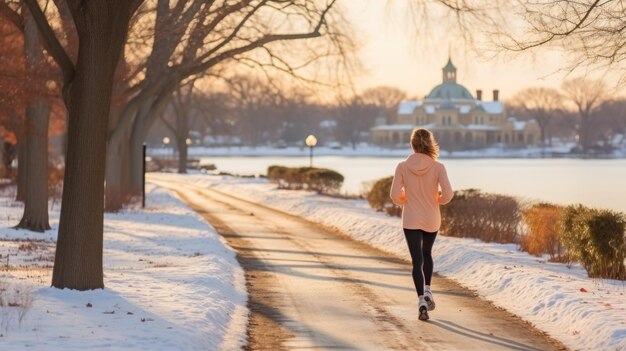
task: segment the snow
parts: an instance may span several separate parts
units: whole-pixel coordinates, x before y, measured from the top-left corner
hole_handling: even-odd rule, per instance
[[[246,343],[247,299],[244,274],[236,259],[235,253],[225,244],[219,235],[194,212],[167,191],[153,185],[148,185],[147,209],[135,209],[105,215],[104,258],[105,289],[83,292],[50,288],[51,268],[58,225],[58,208],[51,211],[51,230],[43,234],[9,228],[17,223],[22,209],[14,205],[6,196],[0,197],[0,251],[2,267],[8,260],[12,268],[0,270],[0,284],[6,288],[5,296],[32,297],[32,306],[29,311],[18,307],[0,307],[0,344],[2,350],[172,350],[238,349]],[[26,240],[37,240],[37,247],[31,251],[19,250]],[[19,322],[19,311],[26,311],[24,318]]]
[[[405,101],[402,101],[399,105],[398,110],[398,114],[412,114],[417,107],[421,106],[421,102],[413,100],[409,100]]]
[[[425,105],[424,108],[426,113],[429,114],[434,114],[436,111],[436,106],[434,105]]]
[[[623,281],[590,279],[581,267],[547,262],[546,257],[538,258],[519,251],[515,244],[488,244],[477,240],[439,236],[434,247],[435,271],[455,280],[469,288],[476,290],[481,296],[525,319],[574,350],[626,350],[626,286]],[[346,200],[321,196],[308,192],[280,190],[263,179],[243,179],[196,174],[185,177],[185,181],[214,188],[336,228],[358,240],[362,241],[407,259],[408,255],[401,229],[400,219],[372,211],[364,200]],[[159,178],[179,179],[180,175],[168,174],[158,174]]]
[[[395,124],[391,125],[382,125],[371,128],[372,131],[380,130],[383,131],[411,131],[416,128],[415,127],[414,125],[406,124]]]
[[[481,102],[481,104],[486,112],[490,114],[500,114],[504,111],[504,106],[502,102],[497,101],[494,101],[490,102]]]
[[[462,114],[466,114],[470,112],[472,107],[471,105],[460,105],[459,108],[459,112]]]

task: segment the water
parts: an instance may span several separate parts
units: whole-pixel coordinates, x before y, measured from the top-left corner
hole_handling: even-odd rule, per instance
[[[559,159],[442,159],[446,166],[453,189],[476,188],[486,191],[518,196],[526,199],[547,201],[562,204],[582,203],[589,206],[612,209],[626,212],[626,159],[598,160]],[[333,169],[344,175],[345,179],[343,191],[350,193],[361,193],[364,188],[364,182],[370,182],[383,177],[393,175],[397,163],[403,159],[402,157],[365,157],[319,156],[314,158],[314,166]],[[308,166],[309,162],[308,157],[282,157],[278,156],[258,157],[203,157],[201,162],[214,163],[218,170],[241,174],[265,174],[269,165]]]

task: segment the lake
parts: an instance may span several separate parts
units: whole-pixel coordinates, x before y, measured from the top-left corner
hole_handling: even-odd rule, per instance
[[[593,160],[571,159],[441,159],[447,168],[449,177],[454,189],[477,188],[485,191],[513,195],[533,200],[548,201],[561,204],[582,203],[589,206],[612,209],[626,212],[626,159]],[[315,156],[313,166],[333,169],[343,174],[345,178],[343,191],[350,193],[360,193],[364,188],[364,183],[373,181],[382,177],[393,175],[396,165],[404,157],[357,157],[335,156]],[[200,157],[203,163],[214,163],[220,171],[242,174],[265,174],[269,165],[308,166],[309,157],[281,156],[254,157],[238,156],[228,157],[220,156]]]

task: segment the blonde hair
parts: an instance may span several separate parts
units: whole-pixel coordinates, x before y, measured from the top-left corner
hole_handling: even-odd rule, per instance
[[[429,130],[422,128],[417,128],[413,130],[411,137],[410,142],[412,148],[415,153],[420,153],[425,154],[429,156],[434,159],[437,159],[439,152],[439,146],[433,134]]]

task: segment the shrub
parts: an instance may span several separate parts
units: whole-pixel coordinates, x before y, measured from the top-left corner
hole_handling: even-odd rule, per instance
[[[626,279],[626,272],[623,261],[626,257],[626,244],[624,240],[624,236],[626,229],[626,219],[623,214],[608,210],[601,210],[588,208],[581,205],[575,205],[566,207],[560,229],[560,237],[571,258],[579,261],[587,271],[589,277],[595,277],[611,279]]]
[[[540,256],[547,253],[552,261],[563,261],[565,250],[559,239],[559,223],[564,210],[562,206],[545,203],[538,203],[526,209],[522,212],[523,219],[527,230],[520,242],[520,249],[533,255]]]
[[[335,171],[328,169],[322,169],[310,168],[305,174],[307,184],[310,189],[316,191],[321,194],[332,194],[337,193],[340,189],[343,183],[344,179],[343,175]]]
[[[288,170],[288,168],[283,166],[273,165],[268,167],[267,174],[267,178],[273,183],[278,184],[279,188],[283,188],[286,187],[286,178]]]
[[[442,207],[442,224],[441,229],[442,233],[448,236],[477,238],[486,242],[509,243],[517,242],[521,217],[520,205],[514,197],[496,194],[481,193],[478,189],[455,191],[455,195],[450,203]]]
[[[297,190],[301,190],[305,188],[306,182],[306,173],[312,168],[306,167],[298,167],[294,168],[288,168],[286,175],[286,184],[289,189]]]
[[[393,176],[383,178],[376,181],[370,190],[367,195],[368,204],[377,211],[383,211],[390,215],[395,216],[400,216],[402,212],[402,208],[394,204],[393,203],[390,197],[390,191],[393,179]]]
[[[316,191],[321,194],[332,194],[337,193],[343,184],[344,178],[340,173],[329,169],[325,169],[305,167],[297,167],[293,168],[273,165],[268,167],[267,178],[272,182],[278,184],[279,188],[284,188],[296,190],[307,189]]]

